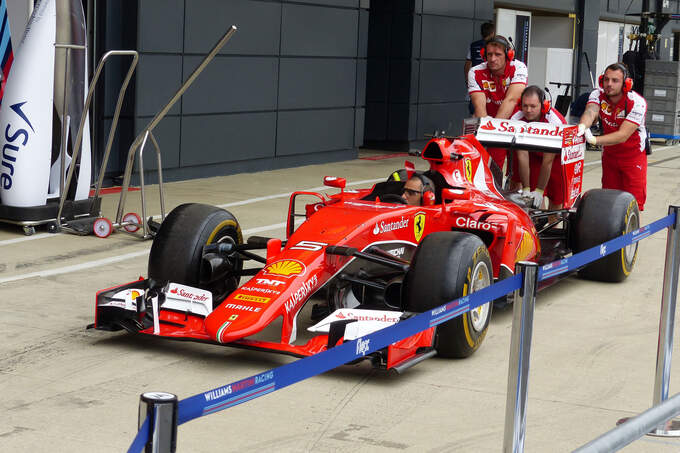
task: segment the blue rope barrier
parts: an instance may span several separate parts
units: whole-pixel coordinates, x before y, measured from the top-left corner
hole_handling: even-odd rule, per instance
[[[218,412],[259,397],[330,370],[384,348],[393,343],[445,322],[520,288],[524,274],[518,274],[489,286],[469,295],[452,301],[423,313],[418,314],[406,320],[317,354],[181,400],[178,404],[178,426],[196,418]],[[629,233],[566,258],[543,266],[539,268],[538,277],[540,281],[577,269],[590,262],[594,261],[639,241],[675,224],[675,212],[667,216]],[[147,417],[130,447],[128,453],[141,451],[147,441],[149,421]]]
[[[507,279],[464,297],[455,300],[391,326],[317,354],[232,383],[182,400],[178,404],[178,426],[199,417],[223,410],[283,388],[298,382],[330,370],[388,346],[395,342],[447,321],[517,289],[521,286],[521,274]]]
[[[149,417],[147,417],[141,427],[140,427],[138,432],[128,450],[128,453],[137,453],[141,451],[144,447],[148,440],[149,422],[150,424]]]
[[[573,255],[573,256],[552,262],[539,268],[538,279],[540,281],[557,276],[566,272],[573,271],[587,264],[617,251],[625,247],[635,243],[661,230],[669,227],[673,225],[675,221],[675,212],[667,216],[631,232]]]

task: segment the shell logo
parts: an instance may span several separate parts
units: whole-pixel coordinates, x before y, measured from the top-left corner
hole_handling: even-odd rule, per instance
[[[483,90],[491,92],[495,92],[496,90],[496,85],[494,81],[484,80],[483,79],[482,84]]]
[[[131,293],[131,298],[134,302],[141,294],[140,292],[136,290],[132,290]]]
[[[605,114],[610,115],[612,114],[612,110],[611,106],[607,102],[603,101],[601,103],[601,109]]]
[[[534,241],[531,236],[528,232],[524,231],[522,238],[518,247],[516,251],[516,261],[520,261],[528,259],[536,250]]]
[[[296,260],[281,260],[273,263],[269,265],[264,268],[264,274],[271,275],[276,275],[288,278],[289,277],[297,275],[301,275],[305,273],[306,269],[305,265],[300,262]]]

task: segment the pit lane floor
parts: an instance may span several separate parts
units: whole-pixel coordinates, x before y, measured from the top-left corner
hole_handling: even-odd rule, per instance
[[[25,238],[18,227],[0,226],[0,328],[4,338],[0,346],[0,451],[86,451],[119,452],[127,449],[136,432],[138,397],[144,391],[168,391],[184,398],[295,360],[289,357],[208,345],[135,338],[125,334],[88,331],[84,327],[93,321],[94,294],[98,289],[133,280],[145,273],[150,242],[118,232],[106,239],[65,234],[51,235],[39,229],[37,235]],[[237,407],[193,421],[179,428],[178,451],[204,452],[221,451],[391,451],[436,452],[453,451],[498,452],[502,447],[512,309],[494,311],[488,336],[479,351],[466,360],[430,359],[398,376],[371,369],[367,364],[345,366]],[[651,406],[665,245],[664,232],[642,241],[634,273],[623,284],[605,284],[569,278],[539,294],[536,308],[528,404],[526,452],[569,451],[612,428],[618,418],[637,414]],[[380,160],[361,160],[166,184],[168,208],[186,201],[224,205],[236,215],[246,233],[282,237],[289,191],[319,187],[324,175],[347,176],[350,182],[381,179],[403,164],[404,155]],[[641,219],[644,225],[665,215],[669,204],[680,203],[680,147],[656,146],[649,165],[648,203]],[[667,452],[680,450],[680,440],[644,437],[624,450],[632,452]],[[584,188],[599,187],[601,173],[598,153],[588,152]],[[113,217],[118,196],[106,195],[103,204],[104,214]],[[160,213],[154,187],[148,192],[149,214]],[[128,195],[128,210],[139,212],[139,192]],[[676,351],[672,374],[680,375],[680,362]],[[676,378],[671,383],[671,394],[680,391]],[[377,155],[366,150],[361,157]]]

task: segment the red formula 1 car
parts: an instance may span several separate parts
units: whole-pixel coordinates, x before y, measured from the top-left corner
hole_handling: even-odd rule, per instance
[[[506,120],[486,120],[474,123],[473,133],[459,137],[433,137],[420,156],[430,164],[425,174],[433,183],[435,192],[424,194],[424,206],[407,206],[400,195],[413,166],[395,172],[385,181],[363,190],[344,190],[345,179],[326,176],[324,184],[341,190],[330,196],[313,192],[295,192],[290,196],[286,240],[251,236],[244,244],[238,221],[226,210],[200,204],[183,204],[172,211],[163,222],[152,244],[147,278],[97,293],[95,329],[119,330],[171,339],[192,340],[301,356],[312,355],[361,336],[480,289],[513,274],[517,261],[532,260],[546,264],[638,228],[639,214],[633,196],[622,191],[594,190],[580,194],[585,146],[582,137],[575,137],[576,127],[516,123]],[[483,145],[560,153],[567,187],[565,209],[558,211],[530,210],[516,194],[503,194],[499,175]],[[396,343],[369,356],[375,366],[400,370],[436,353],[446,357],[467,357],[479,347],[488,329],[493,303],[489,303],[457,318]],[[630,247],[597,261],[579,272],[587,278],[616,281],[627,277],[633,266],[638,249]],[[262,267],[244,268],[244,261],[260,262]],[[264,257],[253,252],[258,249],[267,251]]]

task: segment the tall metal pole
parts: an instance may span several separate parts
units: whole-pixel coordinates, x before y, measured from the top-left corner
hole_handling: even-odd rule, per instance
[[[678,289],[678,276],[680,265],[680,207],[670,205],[669,214],[675,213],[675,222],[668,230],[662,294],[661,312],[659,330],[655,381],[653,397],[653,407],[668,399],[670,381],[676,304]],[[656,431],[649,434],[669,436],[680,436],[680,421],[672,420],[663,425],[659,426]]]
[[[512,333],[511,341],[506,406],[503,453],[523,453],[525,433],[528,383],[533,322],[538,273],[538,264],[531,262],[522,261],[516,264],[515,274],[523,273],[522,287],[514,292]]]

